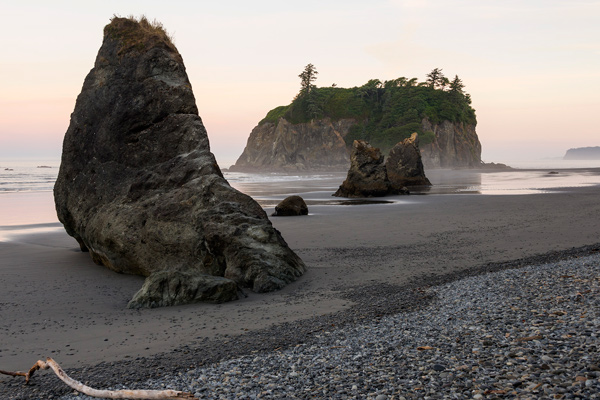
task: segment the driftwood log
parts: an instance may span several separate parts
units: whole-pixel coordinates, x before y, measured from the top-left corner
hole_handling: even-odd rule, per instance
[[[198,400],[191,393],[179,391],[171,390],[100,390],[92,388],[68,376],[56,361],[51,358],[47,358],[46,361],[39,360],[32,366],[28,372],[13,372],[0,370],[0,374],[12,376],[24,376],[27,384],[36,371],[40,369],[52,369],[57,376],[71,388],[86,395],[93,397],[111,399],[143,399],[152,400],[156,399],[167,400],[178,400],[182,399],[193,400]]]

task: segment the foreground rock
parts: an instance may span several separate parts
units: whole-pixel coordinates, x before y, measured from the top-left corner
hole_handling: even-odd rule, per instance
[[[395,145],[391,150],[386,160],[385,164],[388,178],[393,190],[399,191],[404,187],[408,186],[427,185],[432,185],[425,174],[419,146],[417,133],[413,133],[410,137]]]
[[[333,195],[339,197],[380,197],[390,194],[391,186],[387,174],[384,162],[384,158],[379,149],[362,140],[355,140],[353,143],[353,148],[350,159],[351,165],[346,179],[339,188]]]
[[[181,56],[161,28],[147,22],[115,17],[104,29],[104,40],[93,68],[86,78],[64,139],[61,166],[54,190],[57,213],[67,232],[76,239],[82,250],[89,251],[94,261],[118,272],[147,276],[146,283],[130,302],[129,307],[162,306],[201,301],[223,302],[237,298],[238,287],[248,287],[257,292],[275,291],[298,278],[305,270],[304,264],[272,226],[262,208],[252,199],[229,186],[210,151],[207,134],[200,118]]]
[[[283,200],[275,207],[275,211],[271,216],[293,216],[308,215],[308,208],[303,198],[299,196],[289,196]]]

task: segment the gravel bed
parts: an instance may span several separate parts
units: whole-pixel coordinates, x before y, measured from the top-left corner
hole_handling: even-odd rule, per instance
[[[417,310],[373,318],[368,322],[321,330],[307,343],[298,343],[285,349],[247,355],[144,382],[145,388],[168,388],[190,391],[201,399],[355,399],[391,400],[396,399],[600,399],[600,357],[598,353],[600,329],[600,254],[595,254],[551,263],[472,276],[439,286],[416,290],[432,300]],[[66,395],[61,400],[89,400],[87,396]]]
[[[591,398],[598,391],[596,369],[599,363],[596,345],[577,345],[582,337],[597,342],[598,322],[597,281],[600,256],[600,243],[501,263],[494,263],[438,276],[429,275],[402,286],[381,283],[345,289],[345,296],[356,304],[350,309],[293,323],[286,323],[236,336],[210,340],[151,357],[70,368],[67,374],[96,388],[148,389],[150,385],[193,391],[200,398],[236,398],[235,392],[243,392],[238,398],[368,398],[376,399],[433,398],[578,398],[571,389],[584,389],[580,398]],[[47,372],[35,376],[28,386],[18,378],[0,380],[0,398],[13,400],[90,399],[81,395],[77,396],[51,373]],[[507,353],[504,367],[527,368],[526,360],[538,360],[549,346],[554,346],[548,369],[537,370],[519,375],[514,371],[499,375],[487,365],[479,364],[480,357],[498,354],[498,359],[490,358],[488,362],[501,362],[500,351]],[[559,307],[549,302],[556,291],[569,300],[571,318],[542,319],[530,312]],[[553,365],[558,347],[580,357],[576,368],[566,369]],[[538,320],[551,324],[537,326],[544,338],[513,342],[521,330],[533,329]],[[560,383],[545,382],[534,390],[523,383],[535,381],[537,372]],[[544,287],[547,277],[532,275],[529,270],[543,270],[552,277],[552,268],[560,279],[550,279],[548,287]],[[546,330],[572,335],[559,346]],[[575,300],[569,297],[581,282],[575,279],[590,279],[589,287],[575,292]],[[297,361],[304,361],[311,356],[314,371],[308,372]],[[495,384],[507,384],[506,376],[513,390],[489,389]],[[504,306],[517,298],[520,305],[509,310]],[[486,377],[498,379],[490,386],[480,382]],[[526,293],[536,293],[543,288],[544,296],[529,298]],[[579,321],[574,315],[584,309],[589,311]],[[244,380],[239,376],[225,375],[230,369],[239,371]],[[235,389],[225,390],[232,379],[237,379]],[[464,300],[458,297],[472,294],[476,300]],[[454,287],[455,302],[447,300]],[[462,293],[455,290],[465,284],[469,287]],[[514,284],[504,283],[501,279],[515,279]],[[570,279],[559,277],[568,275],[585,277]],[[414,350],[425,345],[433,348],[428,350]],[[377,379],[376,368],[385,372]],[[544,298],[545,304],[534,305]],[[468,328],[460,330],[459,322]],[[572,376],[562,372],[583,374]],[[496,304],[483,306],[484,301]],[[359,354],[360,358],[348,361]]]

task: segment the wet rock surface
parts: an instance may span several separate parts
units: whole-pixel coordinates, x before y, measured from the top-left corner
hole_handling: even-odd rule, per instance
[[[68,234],[74,237],[83,251],[89,251],[94,261],[117,272],[147,276],[149,281],[130,303],[128,307],[165,306],[204,300],[219,302],[236,298],[237,285],[261,292],[276,290],[298,278],[305,270],[304,264],[272,226],[265,212],[254,200],[232,188],[224,178],[210,150],[206,131],[199,116],[194,97],[181,56],[163,31],[127,18],[114,18],[104,31],[104,39],[93,68],[86,78],[65,136],[60,170],[54,191],[57,214]]]

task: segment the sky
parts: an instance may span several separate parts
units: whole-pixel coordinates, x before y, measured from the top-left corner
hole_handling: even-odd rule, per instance
[[[478,121],[477,130],[482,146],[482,160],[489,162],[562,157],[568,148],[600,145],[600,129],[596,121],[600,108],[600,1],[568,0],[389,0],[221,1],[145,0],[61,1],[1,1],[0,53],[0,159],[29,158],[58,159],[77,95],[101,45],[103,28],[113,16],[142,16],[160,21],[171,35],[183,59],[213,151],[221,167],[232,165],[243,150],[250,132],[272,107],[289,104],[301,87],[298,76],[309,62],[318,69],[317,86],[359,87],[371,79],[389,80],[404,76],[424,81],[432,68],[441,68],[447,77],[459,76],[471,94]]]

